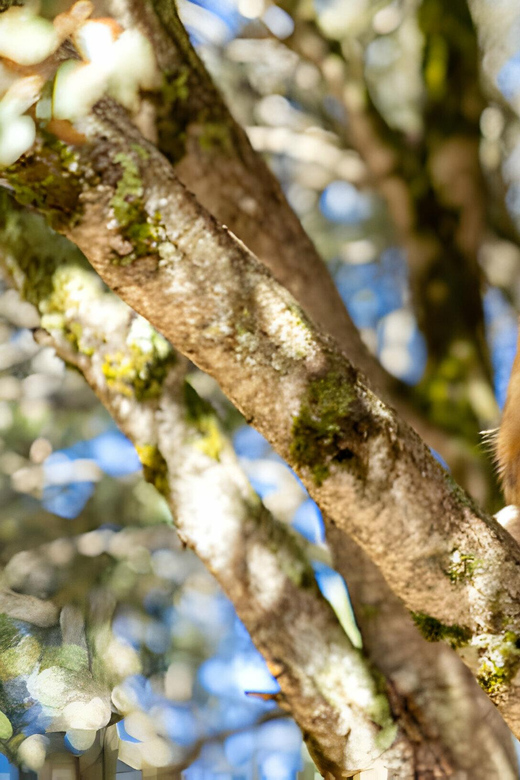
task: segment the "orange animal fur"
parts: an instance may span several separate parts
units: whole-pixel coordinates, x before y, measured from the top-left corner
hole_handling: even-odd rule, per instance
[[[500,426],[495,441],[495,454],[505,497],[507,503],[520,507],[520,333],[517,348],[517,352],[513,366],[507,392],[507,397]]]

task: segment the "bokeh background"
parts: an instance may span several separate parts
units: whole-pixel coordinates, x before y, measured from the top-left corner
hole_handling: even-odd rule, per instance
[[[179,11],[193,41],[256,149],[266,156],[293,207],[330,268],[343,299],[366,344],[414,402],[448,433],[459,436],[475,462],[490,461],[478,431],[497,424],[515,351],[520,290],[520,49],[520,9],[514,0],[480,0],[472,5],[480,36],[480,77],[485,101],[479,114],[479,157],[489,197],[498,213],[479,250],[479,274],[491,378],[475,368],[473,345],[462,337],[440,357],[432,360],[429,335],[421,328],[408,257],[386,203],[352,137],[349,110],[357,84],[363,81],[388,132],[396,132],[413,143],[441,118],[429,115],[431,82],[444,92],[436,110],[449,102],[450,73],[446,68],[450,37],[441,30],[428,39],[420,11],[434,0],[312,0],[275,4],[266,0],[179,0]],[[136,451],[115,427],[80,375],[66,368],[50,348],[36,345],[30,330],[38,325],[32,308],[4,285],[0,299],[0,555],[2,584],[16,591],[79,606],[93,597],[114,605],[107,625],[105,664],[116,666],[121,677],[112,695],[126,706],[127,717],[110,727],[119,775],[129,780],[141,777],[140,764],[173,765],[190,780],[214,777],[280,780],[316,774],[297,727],[276,705],[277,686],[226,598],[196,558],[178,542],[165,501],[142,477]],[[352,637],[356,635],[344,582],[327,564],[322,517],[300,482],[258,433],[244,424],[209,378],[194,369],[189,379],[221,412],[252,485],[271,510],[314,545],[316,578]],[[16,726],[40,751],[46,739],[76,755],[87,755],[90,745],[75,734],[43,737],[52,704],[37,687],[30,662],[13,666],[9,643],[0,641],[0,676],[5,704],[19,703]],[[28,648],[33,641],[47,649],[47,669],[55,696],[62,682],[56,660],[59,649],[52,629],[30,629],[19,624]],[[488,509],[497,510],[500,500],[489,466],[489,483],[465,485]],[[36,776],[19,771],[0,755],[0,779]],[[336,88],[345,62],[353,80]],[[46,3],[49,15],[68,3]],[[8,732],[0,719],[0,740]]]

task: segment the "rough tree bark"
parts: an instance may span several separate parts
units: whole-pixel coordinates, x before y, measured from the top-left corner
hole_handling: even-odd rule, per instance
[[[366,374],[372,387],[395,407],[447,461],[458,481],[477,489],[488,482],[488,476],[461,439],[445,435],[439,427],[431,426],[408,399],[408,388],[387,373],[367,350],[349,316],[326,267],[286,200],[278,183],[262,159],[253,149],[244,131],[233,118],[199,58],[190,43],[171,0],[148,0],[144,4],[133,0],[106,0],[106,8],[124,24],[139,26],[153,42],[159,65],[164,74],[164,86],[158,96],[150,96],[156,116],[146,129],[152,139],[174,167],[176,174],[207,210],[244,242],[294,296],[313,320],[337,340],[355,365]]]
[[[290,711],[300,725],[317,764],[325,776],[350,776],[381,756],[399,777],[414,777],[415,768],[413,744],[394,719],[385,692],[361,653],[354,648],[318,590],[304,549],[293,533],[274,519],[253,492],[212,410],[184,380],[185,361],[172,352],[167,362],[150,363],[149,372],[157,392],[138,386],[137,376],[128,371],[108,381],[104,369],[116,353],[125,364],[137,360],[127,339],[135,314],[104,291],[93,273],[88,273],[74,262],[63,262],[63,240],[50,237],[54,267],[48,267],[45,287],[32,286],[27,270],[42,263],[35,238],[40,227],[35,217],[13,212],[4,227],[7,238],[0,245],[3,263],[9,265],[15,284],[40,309],[47,332],[41,331],[39,339],[52,344],[63,358],[81,372],[131,440],[143,460],[146,476],[168,498],[179,535],[201,558],[226,591],[281,687],[280,703]],[[35,617],[41,622],[45,605],[46,625],[58,622],[58,612],[45,603]],[[2,599],[5,613],[20,618],[20,606]],[[29,597],[17,597],[27,607]],[[99,324],[111,321],[110,330]],[[4,198],[4,214],[9,210]],[[58,317],[61,325],[52,327]]]
[[[515,778],[514,759],[509,753],[507,733],[488,710],[475,707],[475,691],[454,667],[449,648],[442,650],[421,640],[410,620],[390,596],[371,565],[354,568],[366,591],[358,600],[355,586],[352,592],[354,603],[373,611],[364,632],[365,650],[389,679],[385,686],[371,680],[371,670],[350,644],[313,583],[312,574],[300,544],[272,518],[251,491],[212,412],[182,380],[183,363],[171,356],[166,365],[172,364],[165,376],[163,359],[146,365],[152,383],[160,379],[157,397],[147,400],[137,374],[127,370],[108,380],[105,368],[116,353],[125,365],[137,359],[127,340],[133,315],[101,288],[92,275],[79,266],[73,251],[68,262],[65,241],[44,232],[36,217],[12,210],[4,196],[2,204],[4,237],[0,244],[0,256],[21,292],[39,308],[46,329],[37,338],[54,346],[60,356],[79,369],[138,449],[148,478],[168,496],[180,537],[200,555],[229,595],[282,687],[282,705],[288,708],[302,728],[318,766],[325,775],[352,774],[378,756],[394,778],[450,776],[454,770],[485,778],[490,772]],[[58,622],[58,612],[46,601],[38,610],[24,602],[25,618],[33,622]],[[8,614],[20,618],[20,608],[4,599],[3,609]],[[359,697],[362,685],[367,706],[349,708],[348,702]],[[33,284],[38,267],[46,267],[44,284]],[[406,663],[399,657],[402,644],[408,649]],[[452,727],[459,706],[461,710],[458,730]],[[357,563],[360,551],[350,548]],[[453,698],[446,692],[451,680]],[[340,550],[345,539],[337,539]],[[382,646],[380,632],[387,638]],[[345,729],[353,729],[351,739]]]
[[[485,340],[481,296],[483,279],[478,257],[484,242],[499,228],[497,212],[505,211],[490,194],[481,169],[479,154],[479,116],[486,103],[479,86],[477,37],[465,2],[455,8],[438,0],[422,4],[418,18],[424,36],[422,129],[409,134],[390,127],[368,91],[358,42],[329,40],[310,13],[297,24],[288,44],[303,57],[310,58],[320,69],[330,92],[345,109],[347,121],[340,131],[349,145],[358,152],[366,165],[368,183],[385,200],[399,244],[406,250],[415,312],[428,344],[429,360],[425,376],[414,393],[435,423],[476,443],[478,428],[489,427],[496,415],[490,381],[490,365]],[[480,474],[465,484],[485,502],[497,488],[491,472],[482,462]],[[433,84],[431,77],[440,40],[445,47],[444,78]],[[454,356],[464,353],[456,377],[450,370]],[[434,399],[429,395],[432,382],[439,391]],[[474,387],[478,386],[480,402],[475,404]],[[288,1],[284,5],[290,9],[299,4]],[[326,67],[327,60],[334,60],[334,67]],[[448,82],[450,99],[444,100]]]
[[[515,643],[519,630],[516,598],[520,552],[511,538],[495,522],[481,514],[446,476],[413,431],[372,395],[338,348],[312,325],[285,289],[278,284],[248,250],[204,211],[175,178],[164,158],[144,140],[119,108],[104,100],[82,124],[88,143],[74,154],[73,162],[44,142],[4,174],[19,196],[38,208],[82,249],[105,281],[136,310],[142,312],[176,346],[202,368],[215,376],[232,401],[301,475],[311,494],[337,527],[351,534],[375,561],[394,590],[414,613],[416,623],[428,638],[444,639],[458,650],[513,728],[518,728],[515,677],[520,655]],[[141,182],[137,216],[142,230],[133,244],[128,240],[128,224],[113,218],[128,175]]]

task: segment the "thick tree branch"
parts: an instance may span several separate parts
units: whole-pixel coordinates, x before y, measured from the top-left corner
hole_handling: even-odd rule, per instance
[[[287,202],[276,179],[258,153],[254,151],[244,131],[234,119],[190,42],[177,14],[173,0],[109,0],[110,10],[126,25],[138,25],[153,42],[159,66],[165,75],[163,89],[154,102],[156,114],[154,139],[157,146],[171,162],[178,177],[212,215],[240,238],[294,296],[309,316],[336,340],[355,365],[365,373],[374,389],[393,404],[435,450],[441,453],[458,479],[480,496],[489,479],[465,444],[432,425],[414,409],[407,388],[387,373],[365,347],[345,308],[327,268]]]
[[[184,381],[185,362],[171,353],[167,359],[154,353],[154,330],[141,331],[138,346],[131,340],[135,314],[101,287],[95,276],[73,261],[65,262],[63,243],[54,239],[43,286],[35,285],[30,273],[45,258],[37,251],[38,220],[13,213],[7,222],[0,252],[17,286],[38,306],[53,346],[64,359],[78,367],[123,430],[136,445],[147,478],[168,498],[180,538],[198,554],[228,595],[281,686],[282,702],[299,724],[320,770],[333,776],[349,776],[370,765],[381,755],[405,777],[413,777],[413,749],[404,733],[394,724],[386,696],[380,691],[362,654],[352,646],[328,604],[319,593],[304,547],[289,529],[275,520],[253,492],[211,410]],[[38,339],[50,343],[43,331]]]
[[[341,352],[307,320],[293,299],[228,231],[218,226],[176,179],[163,157],[141,138],[123,113],[106,101],[82,124],[89,141],[71,160],[45,142],[3,175],[25,202],[31,202],[81,248],[106,282],[199,366],[215,376],[226,393],[302,477],[311,494],[337,527],[348,533],[371,555],[394,590],[414,613],[417,624],[429,639],[443,639],[454,645],[513,728],[520,731],[520,707],[517,703],[515,676],[520,660],[516,641],[520,634],[518,606],[520,552],[511,538],[495,522],[480,513],[444,473],[414,432],[373,396]],[[120,202],[129,172],[142,183],[134,204],[131,241]]]
[[[114,0],[110,6],[125,24],[137,24],[154,43],[160,67],[166,74],[166,83],[187,73],[182,112],[178,104],[158,106],[160,122],[157,145],[174,164],[175,171],[204,207],[242,239],[288,288],[311,317],[334,335],[340,346],[356,365],[368,372],[370,380],[387,398],[390,391],[394,403],[403,415],[449,463],[457,480],[481,497],[487,496],[489,468],[478,462],[462,441],[445,435],[416,414],[395,381],[383,372],[377,362],[357,352],[358,338],[344,322],[344,309],[335,291],[331,294],[329,276],[294,216],[272,175],[250,145],[241,128],[233,120],[198,56],[193,50],[171,0],[142,3],[131,0]],[[333,547],[336,561],[347,582],[371,582],[370,596],[378,602],[379,615],[367,618],[362,599],[352,592],[359,625],[363,633],[365,624],[374,641],[367,646],[369,656],[398,688],[398,674],[405,675],[414,666],[417,691],[428,692],[423,701],[437,701],[436,689],[444,687],[443,677],[459,676],[466,680],[465,702],[480,694],[472,689],[451,650],[421,643],[410,619],[371,562],[345,535],[338,535]],[[232,138],[229,144],[201,143],[206,122],[210,127],[219,126]],[[183,155],[177,159],[172,150],[172,121],[182,125],[181,136],[186,141]],[[462,764],[466,769],[470,761],[474,776],[486,770],[483,758],[463,750]],[[393,648],[414,648],[414,653],[406,653],[399,665],[396,651],[392,655],[392,663],[388,665],[388,648],[382,637],[394,637]],[[466,740],[451,740],[451,723],[443,725],[444,742],[457,754]],[[369,144],[374,135],[363,136],[362,128],[354,122],[359,142]],[[257,208],[244,212],[243,204],[256,202]],[[336,95],[343,99],[344,84],[337,84]],[[435,721],[439,721],[440,711],[428,713]],[[438,669],[438,677],[431,678],[432,665]],[[378,157],[378,148],[369,156],[371,162]],[[166,130],[165,117],[169,117],[170,127]],[[500,742],[507,744],[507,735]]]
[[[501,720],[494,734],[489,725],[490,712],[468,719],[466,713],[477,692],[466,684],[448,703],[446,681],[462,676],[453,663],[458,661],[450,649],[431,645],[421,639],[412,622],[367,558],[341,532],[332,539],[336,555],[347,546],[351,559],[340,556],[339,562],[355,586],[351,593],[367,644],[368,655],[388,678],[393,708],[404,731],[396,746],[385,753],[384,760],[400,777],[436,770],[441,767],[471,771],[474,778],[485,778],[494,767],[500,767],[504,778],[515,778],[514,758],[507,758],[508,735]],[[98,284],[78,264],[78,253],[64,240],[45,232],[39,218],[13,210],[4,196],[2,203],[5,223],[0,253],[8,264],[21,292],[38,305],[51,338],[42,334],[39,339],[54,346],[64,358],[82,370],[104,402],[131,435],[127,419],[121,420],[118,401],[120,394],[147,395],[152,389],[158,391],[164,372],[152,349],[149,360],[143,360],[147,354],[128,347],[128,331],[132,319],[127,309],[101,290]],[[188,414],[185,423],[191,428],[188,445],[214,454],[224,440],[218,434],[218,423],[206,407],[202,427]],[[165,475],[153,470],[149,438],[144,446],[133,436],[141,451],[147,476],[164,488]],[[283,667],[280,651],[266,635],[262,649],[267,659],[275,658],[278,671]],[[205,481],[204,468],[199,476],[194,476],[187,494],[199,495]],[[238,468],[228,454],[227,474],[221,477],[223,499],[229,493],[224,480]],[[134,399],[131,418],[140,429],[143,403]],[[315,741],[314,749],[319,765],[325,752],[319,735],[312,737],[313,728],[308,738]],[[38,267],[45,269],[47,283],[41,287],[34,283]],[[459,729],[454,733],[452,722],[458,707],[462,708]],[[478,731],[480,749],[466,750]],[[170,484],[182,484],[182,476],[169,473]],[[323,665],[328,666],[328,654],[320,650]],[[132,368],[133,364],[141,366],[141,380]],[[183,501],[171,505],[175,514],[183,505]],[[177,398],[174,409],[183,408],[184,400]],[[289,568],[298,568],[300,552]],[[186,540],[193,545],[197,529]],[[286,566],[287,558],[282,546],[282,566]],[[294,602],[298,609],[303,608],[300,596]],[[288,627],[295,642],[299,633]],[[263,524],[272,522],[264,511]],[[361,581],[369,586],[358,593]],[[398,648],[407,649],[404,661]],[[406,679],[416,681],[412,690]],[[128,399],[124,398],[120,407],[128,406]],[[292,648],[288,644],[284,649],[290,655]],[[290,696],[285,702],[293,706]]]
[[[172,164],[179,179],[218,220],[230,228],[293,294],[312,318],[341,343],[348,344],[352,361],[383,386],[392,383],[379,364],[368,352],[348,314],[328,270],[286,199],[278,182],[263,160],[253,149],[243,129],[234,119],[194,49],[178,16],[173,0],[110,0],[109,6],[114,15],[127,25],[138,25],[153,42],[159,66],[164,75],[162,92],[150,97],[155,107],[156,144]]]
[[[170,120],[183,118],[186,143],[183,157],[176,161],[170,153],[171,136],[159,133],[158,146],[176,165],[176,173],[206,208],[249,246],[287,286],[314,320],[323,323],[336,338],[341,348],[356,362],[357,336],[353,344],[350,329],[337,327],[345,317],[336,294],[330,295],[329,275],[321,273],[314,249],[302,234],[302,230],[264,165],[253,152],[240,127],[233,122],[198,57],[193,51],[170,0],[158,0],[154,3],[160,22],[151,11],[152,4],[118,0],[110,5],[114,12],[122,15],[125,24],[138,24],[154,42],[161,68],[167,73],[185,73],[185,67],[190,66],[183,111],[179,113],[177,106],[159,109],[162,118],[169,109]],[[438,689],[445,690],[446,679],[458,678],[465,689],[465,695],[456,699],[463,708],[471,699],[477,712],[478,689],[473,690],[453,653],[448,649],[422,642],[407,614],[370,561],[346,535],[336,534],[333,546],[336,562],[348,582],[370,582],[370,599],[377,604],[377,616],[367,602],[365,589],[355,589],[351,592],[362,633],[373,637],[367,646],[368,655],[403,696],[412,695],[410,690],[401,691],[400,680],[413,673],[421,703],[406,704],[417,712],[426,704],[439,701]],[[389,390],[400,411],[449,463],[456,478],[479,496],[486,497],[489,474],[468,450],[461,439],[449,438],[414,413],[403,393],[373,360],[365,364],[362,359],[360,364],[377,388],[387,395]],[[477,777],[480,772],[487,777],[486,760],[465,748],[466,739],[452,739],[451,715],[444,721],[442,711],[432,706],[427,715],[440,725],[443,736],[443,749],[449,746],[455,756],[454,760]],[[202,118],[223,125],[232,138],[231,145],[201,144]],[[487,731],[492,714],[485,707],[480,720],[471,725],[462,718],[473,734],[479,727]],[[254,201],[259,207],[244,215],[242,204]],[[360,143],[370,142],[371,134],[366,139],[356,123]],[[498,744],[509,745],[508,735],[497,736]],[[336,94],[342,100],[344,84],[338,84]],[[400,656],[398,649],[413,648]],[[395,649],[391,654],[385,636]],[[432,751],[429,745],[426,749],[431,761]],[[437,668],[435,677],[430,671]],[[323,317],[324,309],[329,319]]]

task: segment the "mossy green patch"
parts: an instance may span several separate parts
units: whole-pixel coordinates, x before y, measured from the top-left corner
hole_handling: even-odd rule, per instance
[[[22,205],[34,207],[44,215],[53,228],[59,230],[76,223],[82,212],[80,197],[84,188],[79,173],[70,162],[71,148],[54,138],[38,146],[32,154],[26,155],[11,166],[2,171],[2,177],[7,180],[14,193],[16,200]]]
[[[186,144],[190,127],[194,128],[201,149],[211,152],[215,150],[221,153],[231,153],[233,149],[233,121],[211,83],[207,81],[207,75],[201,71],[200,62],[195,57],[189,65],[183,64],[178,69],[164,72],[161,90],[155,97],[156,117],[156,125],[158,136],[158,147],[171,163],[176,164],[186,155]],[[185,52],[191,60],[193,51]]]
[[[348,428],[352,404],[355,399],[355,395],[345,374],[330,370],[325,376],[312,380],[308,386],[306,394],[302,400],[299,414],[294,420],[292,428],[292,442],[290,446],[290,453],[297,466],[309,468],[316,484],[320,485],[328,476],[331,464],[342,465],[354,458],[354,453],[345,445],[345,432]]]
[[[212,121],[206,121],[202,123],[202,131],[199,137],[199,143],[201,148],[205,151],[217,150],[225,153],[230,151],[232,147],[232,140],[229,125],[224,121],[220,122]]]
[[[478,92],[470,105],[465,105],[461,98],[467,96],[468,90],[474,90],[478,79],[478,66],[479,60],[478,39],[467,3],[455,3],[444,0],[423,0],[418,9],[417,19],[424,41],[423,75],[427,94],[427,104],[424,109],[432,120],[432,127],[428,127],[430,134],[439,126],[439,119],[432,116],[434,108],[442,104],[444,110],[441,133],[445,135],[470,129],[473,131],[479,114],[479,104],[476,99]]]
[[[481,670],[477,678],[479,685],[489,694],[495,694],[500,692],[503,688],[507,686],[511,679],[512,675],[511,667],[507,663],[502,666],[498,666],[487,660],[480,668]],[[518,661],[514,666],[515,672],[518,667]]]
[[[138,455],[143,467],[143,471],[145,479],[156,487],[159,492],[166,497],[169,497],[169,488],[168,469],[167,464],[162,454],[157,446],[145,444],[136,446]]]
[[[148,151],[142,146],[138,144],[131,144],[130,147],[138,156],[141,160],[145,162],[149,159],[150,155]]]
[[[71,274],[87,267],[88,263],[78,248],[65,238],[50,230],[40,215],[16,210],[6,193],[0,193],[0,227],[3,228],[1,243],[5,247],[6,264],[15,278],[19,279],[21,270],[23,278],[20,282],[23,298],[37,307],[43,313],[59,310],[59,296],[50,301],[51,296],[57,296],[70,279]],[[10,254],[16,261],[9,262]],[[55,277],[56,271],[60,273],[59,277]],[[72,270],[66,271],[67,266]]]
[[[86,346],[82,343],[83,327],[79,322],[72,321],[64,329],[66,339],[71,343],[75,350],[77,352],[89,357],[93,355],[95,351],[93,347]]]
[[[468,388],[468,376],[472,376],[478,366],[478,356],[473,348],[469,348],[466,355],[453,354],[454,349],[453,344],[448,355],[429,364],[421,380],[410,393],[414,403],[418,405],[435,425],[464,438],[469,442],[476,445],[479,443],[479,427],[473,404],[473,400]]]
[[[177,71],[166,71],[163,75],[163,81],[160,93],[156,99],[156,125],[158,136],[158,146],[172,163],[179,161],[185,155],[187,128],[192,118],[187,104],[190,92],[190,70],[187,66],[183,66]]]
[[[132,157],[124,153],[119,153],[114,156],[114,162],[120,165],[122,170],[122,175],[117,184],[116,191],[111,203],[116,218],[121,225],[126,226],[130,221],[135,211],[136,201],[142,198],[143,194],[143,186],[138,167]]]
[[[162,97],[170,109],[177,103],[182,103],[188,100],[189,94],[189,78],[190,72],[188,66],[182,66],[175,72],[168,71],[164,73],[162,88]]]
[[[73,263],[63,264],[58,267],[50,278],[51,286],[45,297],[41,297],[39,301],[39,308],[42,315],[42,326],[48,330],[61,330],[76,352],[89,356],[93,355],[94,349],[83,343],[83,328],[80,322],[74,320],[71,315],[80,300],[87,300],[90,296],[93,289],[96,295],[99,291],[97,278],[90,272]]]
[[[71,313],[93,288],[96,294],[99,290],[98,279],[91,272],[86,259],[75,245],[49,228],[41,216],[17,210],[5,194],[0,194],[0,228],[1,232],[0,247],[4,248],[5,264],[21,291],[22,297],[37,308],[42,316],[42,326],[50,331],[60,330],[76,351],[86,355],[93,355],[93,348],[83,342],[83,329],[80,323],[72,319]]]
[[[201,450],[206,455],[214,460],[219,460],[222,449],[224,445],[224,441],[216,415],[211,405],[199,396],[189,382],[185,382],[184,387],[184,396],[187,420],[196,430],[198,434],[194,440],[194,446]]]
[[[449,62],[449,50],[448,45],[444,37],[440,35],[431,35],[429,42],[429,46],[423,69],[425,81],[430,97],[437,101],[443,97],[449,84],[447,77],[447,70]]]
[[[120,228],[121,235],[132,247],[131,251],[117,260],[121,264],[128,264],[138,258],[155,253],[161,240],[160,223],[160,214],[150,216],[146,210],[143,199],[144,190],[138,166],[134,158],[130,155],[121,152],[114,156],[114,163],[120,165],[122,174],[117,184],[115,193],[110,204]],[[142,160],[145,149],[134,154]]]
[[[375,686],[376,693],[371,702],[368,710],[371,720],[380,726],[381,731],[376,735],[376,743],[382,751],[387,749],[394,742],[398,729],[398,725],[394,720],[388,697],[388,684],[383,674],[378,670],[372,666],[370,673]]]
[[[414,622],[422,635],[429,642],[446,641],[451,647],[456,648],[466,645],[472,639],[472,632],[468,627],[455,624],[445,624],[433,617],[420,612],[412,612],[411,615]]]

